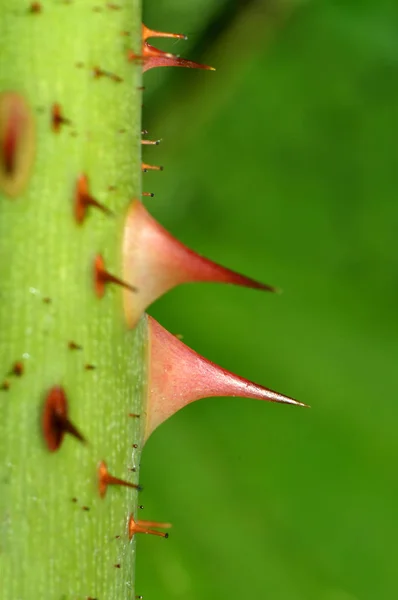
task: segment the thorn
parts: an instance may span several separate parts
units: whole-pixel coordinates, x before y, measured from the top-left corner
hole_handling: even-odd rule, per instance
[[[187,35],[175,33],[162,32],[150,29],[143,24],[142,25],[142,38],[144,42],[151,38],[170,38],[186,40],[188,39]]]
[[[130,281],[134,273],[134,278],[139,291],[133,298],[124,293],[124,305],[127,322],[130,327],[134,327],[145,310],[158,298],[171,289],[183,283],[196,282],[212,282],[225,283],[247,287],[265,291],[273,292],[277,289],[235,272],[197,254],[178,241],[151,216],[141,202],[134,200],[127,214],[124,230],[123,255],[123,278]]]
[[[86,216],[87,207],[91,206],[101,210],[105,215],[114,216],[112,211],[104,205],[100,203],[90,194],[88,178],[84,173],[77,178],[75,189],[75,195],[74,212],[77,223],[82,223]]]
[[[97,255],[97,256],[94,262],[94,277],[95,287],[96,293],[99,298],[103,298],[105,291],[105,286],[110,283],[120,286],[131,292],[137,292],[137,288],[122,280],[114,276],[105,270],[104,261],[101,255]]]
[[[130,413],[129,412],[128,416],[134,418],[140,418],[140,414]]]
[[[161,523],[153,521],[141,520],[135,521],[132,514],[130,515],[128,525],[129,539],[131,540],[133,536],[137,533],[149,534],[158,536],[168,538],[168,533],[161,532],[150,528],[170,528],[172,524],[168,523]]]
[[[157,166],[151,165],[144,163],[143,162],[141,166],[142,168],[142,172],[146,172],[150,170],[161,171],[163,171],[165,167],[161,166]]]
[[[4,380],[0,387],[1,392],[2,391],[8,391],[10,388],[10,384],[8,380]]]
[[[111,475],[108,471],[106,463],[104,461],[100,461],[98,468],[98,484],[100,497],[105,497],[107,490],[108,485],[115,485],[127,487],[135,489],[141,492],[142,488],[140,486],[115,477]]]
[[[142,196],[149,197],[153,198],[155,195],[154,193],[148,192],[142,192]]]
[[[180,34],[166,33],[151,30],[144,25],[142,27],[142,42],[141,55],[138,55],[129,49],[127,56],[129,61],[141,61],[142,63],[144,72],[155,67],[166,67],[171,66],[202,69],[207,70],[216,70],[212,67],[181,58],[171,53],[160,50],[149,44],[147,40],[152,37],[165,37],[183,39],[187,39],[185,35]]]
[[[160,140],[141,140],[141,144],[144,145],[158,145],[160,144]]]
[[[66,394],[62,387],[54,386],[48,393],[45,400],[44,408],[42,418],[42,429],[45,441],[49,450],[52,452],[58,450],[62,443],[65,433],[68,433],[83,443],[86,443],[86,440],[68,418],[68,404]]]
[[[149,375],[148,410],[146,426],[145,439],[163,422],[182,408],[192,402],[203,398],[225,396],[236,396],[305,407],[308,406],[291,398],[242,378],[224,369],[209,361],[195,352],[162,327],[152,318],[148,316],[149,340]]]
[[[136,60],[141,60],[143,64],[143,73],[151,69],[151,68],[162,67],[182,67],[214,71],[215,69],[210,66],[202,64],[179,57],[173,54],[162,51],[149,44],[148,42],[143,42],[141,56],[138,56],[130,51],[127,58],[131,61]]]
[[[57,133],[61,130],[61,125],[71,125],[71,121],[63,116],[60,104],[54,103],[52,107],[51,120],[53,131]]]

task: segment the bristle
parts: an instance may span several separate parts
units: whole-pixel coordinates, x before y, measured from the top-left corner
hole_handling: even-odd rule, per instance
[[[107,468],[105,461],[101,461],[98,466],[98,487],[100,496],[102,497],[106,496],[107,488],[110,485],[122,486],[132,488],[141,491],[142,488],[138,485],[133,483],[128,482],[119,478],[117,478],[110,474]]]
[[[130,515],[128,525],[129,539],[131,540],[136,533],[140,533],[153,535],[161,537],[168,538],[168,533],[161,532],[151,528],[153,527],[168,528],[172,525],[168,523],[159,523],[154,521],[150,521],[140,520],[135,521],[133,515]]]

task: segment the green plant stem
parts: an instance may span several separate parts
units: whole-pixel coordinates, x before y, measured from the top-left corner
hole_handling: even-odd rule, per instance
[[[139,53],[141,20],[139,0],[120,1],[118,10],[89,0],[42,2],[42,12],[30,13],[29,2],[0,0],[0,92],[18,92],[30,106],[36,130],[36,147],[34,165],[25,190],[13,200],[0,192],[0,387],[6,380],[10,388],[0,390],[0,597],[9,600],[133,599],[134,595],[134,540],[128,541],[127,516],[137,508],[137,491],[110,485],[104,498],[98,494],[97,465],[104,459],[113,475],[137,483],[142,434],[141,419],[128,417],[128,413],[141,413],[146,382],[146,326],[143,321],[135,331],[127,331],[122,306],[122,289],[108,284],[101,300],[94,294],[93,261],[98,252],[103,255],[107,269],[116,276],[121,276],[121,243],[124,217],[131,198],[140,196],[141,67],[126,61],[127,46]],[[41,422],[45,396],[53,386],[62,386],[67,394],[70,419],[88,441],[85,445],[67,434],[57,452],[48,451]],[[84,223],[78,224],[74,216],[74,191],[77,178],[84,173],[89,177],[91,194],[113,212],[112,217],[90,206]],[[62,124],[58,133],[52,129],[51,112],[54,103],[59,103],[68,124]],[[92,69],[96,67],[121,78],[121,82],[105,74],[96,78]],[[23,375],[11,373],[15,362],[23,363]],[[69,342],[73,342],[82,349],[70,349]]]

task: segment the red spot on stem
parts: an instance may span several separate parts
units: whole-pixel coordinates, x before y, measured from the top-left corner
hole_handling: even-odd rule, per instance
[[[33,116],[23,96],[13,92],[0,93],[0,191],[11,197],[16,197],[26,187],[34,160],[35,150],[35,129]]]
[[[42,12],[42,5],[38,2],[32,2],[29,9],[29,12],[33,14],[37,14]]]

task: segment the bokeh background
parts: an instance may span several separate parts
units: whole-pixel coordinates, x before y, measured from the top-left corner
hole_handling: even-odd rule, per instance
[[[212,360],[237,373],[311,404],[311,410],[233,399],[204,400],[183,410],[154,433],[143,454],[141,477],[143,485],[141,517],[173,521],[170,540],[139,536],[137,592],[147,600],[251,599],[294,600],[377,600],[398,598],[398,383],[398,261],[397,254],[398,226],[398,3],[394,0],[310,0],[306,2],[238,0],[146,0],[144,16],[148,26],[187,33],[190,41],[165,41],[158,46],[217,67],[216,73],[163,68],[146,73],[144,124],[153,138],[163,138],[160,147],[145,149],[145,161],[164,165],[165,172],[145,174],[145,189],[157,195],[147,203],[153,214],[181,240],[206,256],[283,289],[282,296],[208,284],[181,287],[160,300],[150,311],[168,330],[183,334],[186,343]]]

